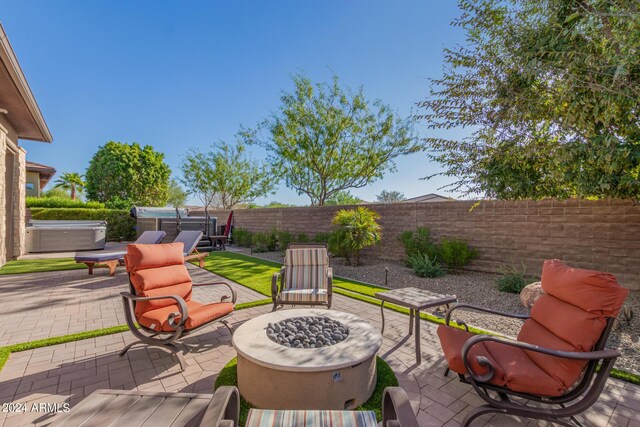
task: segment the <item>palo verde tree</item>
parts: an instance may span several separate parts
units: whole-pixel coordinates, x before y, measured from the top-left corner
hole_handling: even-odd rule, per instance
[[[469,127],[472,131],[469,137],[453,140],[432,136],[426,139],[432,158],[444,165],[446,176],[455,177],[452,190],[504,199],[559,197],[613,197],[637,199],[640,195],[640,3],[636,0],[460,0],[459,4],[463,14],[452,23],[466,31],[466,45],[445,50],[445,71],[442,77],[434,80],[430,97],[420,105],[426,109],[421,116],[433,130]]]
[[[354,205],[359,204],[364,201],[358,197],[353,195],[348,191],[341,191],[333,194],[330,198],[326,200],[324,204],[328,206],[333,206]]]
[[[86,192],[88,200],[96,201],[124,206],[135,204],[143,206],[165,206],[167,202],[169,178],[171,172],[169,167],[164,161],[164,154],[156,151],[149,145],[142,147],[137,143],[130,144],[110,141],[98,149],[91,160],[85,175],[86,181]]]
[[[309,197],[312,205],[323,205],[338,192],[365,186],[382,177],[385,172],[396,170],[394,160],[400,156],[415,152],[420,148],[412,132],[412,119],[400,119],[385,105],[379,100],[371,103],[365,99],[362,88],[355,92],[341,89],[337,76],[333,77],[331,83],[314,84],[304,75],[294,75],[293,80],[295,88],[291,93],[282,93],[280,110],[259,125],[256,131],[246,130],[241,133],[249,143],[258,143],[266,148],[272,163],[285,181],[287,186]],[[262,131],[269,136],[264,139]]]
[[[271,167],[266,164],[253,161],[247,156],[245,144],[240,141],[234,145],[230,145],[223,142],[216,145],[209,152],[201,152],[193,149],[189,152],[182,163],[183,185],[202,202],[205,207],[213,205],[226,209],[230,209],[239,204],[249,204],[259,197],[272,193],[277,180],[272,172]]]
[[[54,188],[69,191],[70,196],[71,200],[76,200],[77,196],[77,193],[82,193],[85,187],[85,183],[82,177],[79,173],[73,172],[64,172],[55,182]]]
[[[168,191],[167,206],[174,207],[179,207],[184,206],[187,200],[188,196],[187,192],[182,188],[176,179],[171,178],[169,182]]]

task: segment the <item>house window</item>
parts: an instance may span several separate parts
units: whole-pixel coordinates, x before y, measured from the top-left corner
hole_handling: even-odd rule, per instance
[[[35,187],[34,183],[27,182],[26,185],[26,189],[29,190],[34,190],[35,188]]]

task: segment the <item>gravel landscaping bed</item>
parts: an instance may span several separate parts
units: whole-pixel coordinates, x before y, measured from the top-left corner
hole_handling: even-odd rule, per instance
[[[450,273],[443,277],[431,279],[416,277],[412,270],[399,261],[391,261],[368,258],[363,259],[363,265],[356,267],[344,265],[342,259],[332,258],[331,263],[334,275],[359,281],[392,288],[418,287],[439,293],[456,295],[460,302],[477,305],[508,313],[528,313],[527,309],[520,304],[519,295],[501,292],[496,289],[495,281],[498,276],[494,274],[464,271]],[[634,316],[630,322],[620,319],[619,325],[610,338],[608,347],[618,349],[622,354],[614,367],[636,373],[640,373],[640,337],[640,292],[635,291],[630,293],[626,303],[632,309]],[[497,332],[512,337],[517,335],[523,321],[499,316],[484,314],[461,310],[453,317],[476,327]],[[283,254],[278,252],[249,254],[256,257],[279,262],[283,262]],[[444,309],[426,310],[440,316],[444,316]],[[248,254],[249,250],[244,248],[233,249]],[[387,282],[385,282],[385,268],[388,268]]]

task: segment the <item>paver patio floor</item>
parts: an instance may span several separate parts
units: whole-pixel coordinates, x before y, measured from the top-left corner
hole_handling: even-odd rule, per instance
[[[72,406],[98,388],[114,388],[177,392],[212,392],[216,376],[220,370],[235,354],[228,331],[222,325],[211,325],[185,340],[192,350],[186,357],[188,368],[181,372],[175,358],[161,349],[136,346],[123,357],[117,356],[122,347],[134,339],[130,333],[122,333],[36,349],[12,354],[0,375],[0,403],[27,403],[28,410],[33,402],[56,403],[69,402]],[[3,343],[12,343],[117,325],[124,323],[121,304],[118,293],[127,289],[127,280],[123,268],[113,279],[100,270],[95,276],[88,276],[86,270],[81,270],[0,277],[0,308],[6,313],[4,322],[0,323],[0,333]],[[413,339],[407,339],[408,316],[388,310],[383,346],[379,354],[394,369],[402,387],[408,392],[421,426],[457,426],[469,409],[483,403],[469,386],[459,383],[453,375],[443,377],[444,363],[433,324],[423,321],[421,331],[423,358],[422,365],[416,365]],[[640,387],[610,379],[605,391],[596,405],[581,418],[586,426],[640,427]],[[353,313],[368,320],[377,327],[382,326],[378,307],[338,295],[334,299],[334,309]],[[0,422],[8,426],[37,424],[46,425],[56,418],[52,413],[34,411],[23,413],[0,413]],[[489,415],[479,419],[475,425],[502,426],[547,424]],[[247,319],[271,311],[270,305],[237,311],[231,318],[235,327]],[[194,288],[194,299],[213,302],[224,289]],[[265,297],[236,284],[232,284],[239,294],[239,302],[257,300]],[[209,282],[218,279],[214,274],[195,268],[190,268],[195,282]]]

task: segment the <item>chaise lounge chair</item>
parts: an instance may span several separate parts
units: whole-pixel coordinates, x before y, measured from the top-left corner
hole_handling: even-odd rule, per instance
[[[329,260],[326,245],[322,244],[291,243],[285,253],[284,265],[279,272],[274,274],[272,280],[272,290],[273,312],[278,306],[287,305],[325,305],[330,309],[332,301],[332,270],[329,266]]]
[[[83,263],[87,265],[89,275],[93,274],[93,269],[97,267],[105,267],[109,268],[110,275],[114,277],[117,265],[122,263],[123,258],[126,253],[126,250],[120,250],[117,251],[86,252],[75,256],[76,263]],[[164,231],[144,231],[134,243],[137,244],[156,244],[160,243],[166,234]]]
[[[614,276],[596,271],[570,268],[557,259],[544,262],[541,281],[545,294],[534,303],[530,315],[511,315],[461,303],[448,310],[445,320],[447,326],[441,326],[436,330],[449,367],[445,375],[451,370],[459,374],[461,380],[470,384],[487,404],[470,411],[462,422],[462,426],[469,426],[474,419],[488,413],[500,413],[548,421],[567,426],[581,425],[575,417],[586,410],[597,401],[619,352],[604,349],[616,318],[628,293],[627,289],[618,285]],[[516,340],[486,335],[475,335],[448,326],[453,312],[460,309],[471,309],[525,320]]]
[[[177,340],[215,321],[219,321],[232,332],[226,320],[233,311],[237,293],[226,282],[218,282],[203,284],[193,284],[184,262],[183,243],[173,243],[152,245],[134,244],[128,245],[125,257],[125,265],[129,274],[130,292],[121,292],[125,313],[126,322],[130,330],[139,340],[126,346],[121,352],[122,357],[133,345],[141,343],[153,346],[159,346],[169,350],[176,355],[184,371],[186,364],[182,353],[175,344]],[[192,300],[192,286],[223,285],[229,288],[231,295],[224,295],[219,302],[205,304]]]
[[[236,387],[224,386],[215,390],[215,394],[173,393],[126,390],[97,390],[74,407],[68,413],[55,416],[50,427],[74,427],[84,425],[125,425],[133,427],[143,425],[164,426],[239,427],[240,396]],[[374,411],[276,411],[251,409],[245,427],[269,426],[278,427],[304,426],[311,427],[378,427]],[[383,415],[382,427],[418,427],[418,423],[412,409],[405,391],[398,387],[387,387],[383,393],[382,411]]]
[[[183,243],[184,247],[183,252],[184,260],[185,262],[197,260],[200,268],[204,268],[204,259],[210,254],[207,252],[197,252],[196,249],[198,242],[202,239],[203,233],[200,231],[185,231],[180,232],[173,242],[174,243]]]

